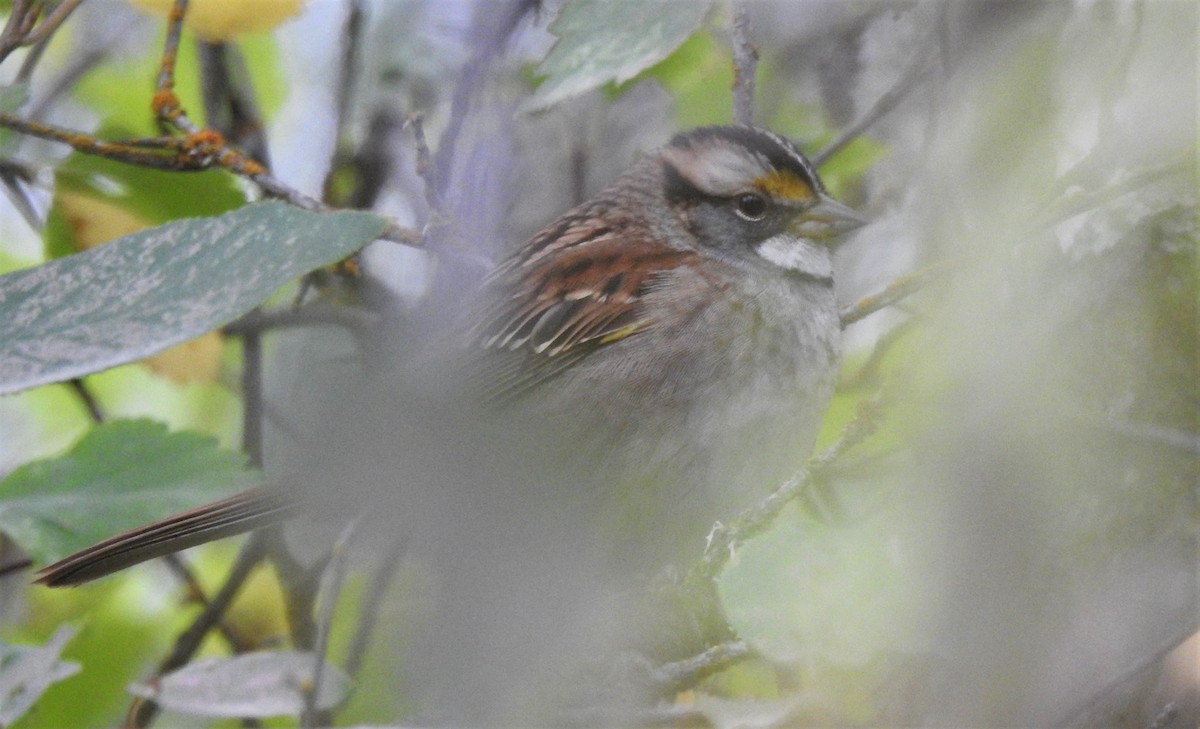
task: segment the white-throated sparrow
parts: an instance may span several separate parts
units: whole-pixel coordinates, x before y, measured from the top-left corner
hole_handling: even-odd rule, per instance
[[[424,382],[429,370],[450,388],[423,388],[422,405],[393,408],[402,426],[368,429],[379,440],[395,439],[367,457],[387,461],[369,477],[411,497],[372,511],[391,514],[392,529],[410,530],[440,554],[458,599],[439,645],[499,643],[519,644],[516,635],[577,635],[559,615],[594,609],[595,594],[580,586],[622,571],[647,575],[672,562],[699,556],[712,522],[753,502],[803,461],[833,387],[840,340],[829,240],[864,220],[828,195],[812,165],[790,142],[772,132],[750,127],[722,126],[688,130],[636,164],[601,193],[548,225],[493,271],[453,346],[445,347],[412,378]],[[298,512],[292,494],[264,487],[127,532],[42,569],[37,581],[49,585],[76,585],[161,554],[251,529]],[[466,417],[448,417],[435,389],[455,401],[490,403]],[[520,629],[500,618],[530,611],[534,592],[547,604]],[[312,475],[327,500],[341,474]],[[470,663],[487,663],[488,649],[478,647]],[[482,694],[473,683],[455,693]],[[575,591],[570,601],[552,597]]]
[[[733,491],[734,499],[692,492],[696,510],[670,502],[662,508],[721,517],[720,506],[746,502],[745,487],[768,487],[805,455],[830,394],[840,346],[829,239],[865,223],[859,214],[829,196],[810,162],[786,139],[767,130],[742,126],[713,126],[680,133],[657,152],[640,161],[596,197],[556,219],[499,266],[488,279],[478,320],[465,328],[472,378],[483,398],[507,403],[501,418],[540,416],[617,456],[618,463],[649,483],[664,475],[691,483],[688,490]],[[42,569],[37,581],[50,586],[79,584],[162,554],[249,530],[294,514],[297,508],[275,491],[258,489],[127,532]],[[707,529],[712,523],[626,509],[649,520],[649,528],[665,531]]]

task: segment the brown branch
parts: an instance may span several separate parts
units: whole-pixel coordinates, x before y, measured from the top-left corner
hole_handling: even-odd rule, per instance
[[[732,43],[733,67],[734,74],[732,87],[734,120],[736,124],[749,125],[754,124],[755,88],[755,76],[759,55],[757,47],[750,42],[751,30],[746,1],[742,0],[733,2]]]
[[[45,18],[39,25],[24,35],[21,45],[33,45],[46,40],[54,33],[74,10],[81,4],[84,0],[62,0]]]

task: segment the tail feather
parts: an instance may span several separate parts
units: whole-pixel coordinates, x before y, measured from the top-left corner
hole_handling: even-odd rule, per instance
[[[75,553],[38,571],[34,582],[52,587],[80,585],[151,559],[226,537],[242,534],[295,516],[299,509],[297,504],[274,488],[260,488],[239,493],[225,499],[200,506],[121,533]]]

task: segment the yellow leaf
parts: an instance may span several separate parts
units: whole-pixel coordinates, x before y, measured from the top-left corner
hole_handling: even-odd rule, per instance
[[[149,226],[150,222],[121,205],[112,201],[84,193],[67,191],[60,188],[56,193],[56,203],[70,227],[75,247],[79,250],[85,250],[115,238],[135,232]]]
[[[223,337],[216,331],[210,331],[196,338],[169,348],[145,359],[143,363],[153,371],[178,383],[197,382],[209,382],[216,379],[220,371]]]
[[[190,0],[184,22],[187,27],[207,40],[215,42],[230,40],[247,33],[270,31],[299,11],[304,0]],[[162,17],[166,17],[174,4],[174,0],[130,0],[136,7]]]

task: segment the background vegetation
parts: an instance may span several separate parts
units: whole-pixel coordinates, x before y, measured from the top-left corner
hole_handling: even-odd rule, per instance
[[[800,470],[770,528],[708,564],[738,639],[664,671],[676,699],[629,721],[721,726],[1196,726],[1199,709],[1196,542],[1200,414],[1197,230],[1197,8],[1193,2],[570,2],[192,1],[171,80],[162,71],[169,2],[5,0],[0,56],[0,384],[0,565],[43,564],[119,530],[258,482],[297,449],[287,433],[336,395],[336,364],[356,334],[437,293],[423,240],[457,240],[487,262],[685,126],[734,121],[752,119],[801,141],[835,193],[874,219],[838,255],[838,290],[846,308],[847,363],[817,451],[828,454]],[[28,570],[0,577],[0,727],[147,725],[155,712],[125,691],[156,677],[164,724],[179,726],[257,716],[291,727],[305,708],[293,680],[325,654],[329,668],[303,722],[389,722],[407,714],[390,650],[417,621],[410,594],[419,574],[317,572],[327,589],[279,577],[260,550],[286,563],[287,552],[253,539],[247,548],[223,543],[72,591],[30,587]],[[200,677],[170,673],[192,657],[242,655],[264,647],[274,651],[215,663]]]

